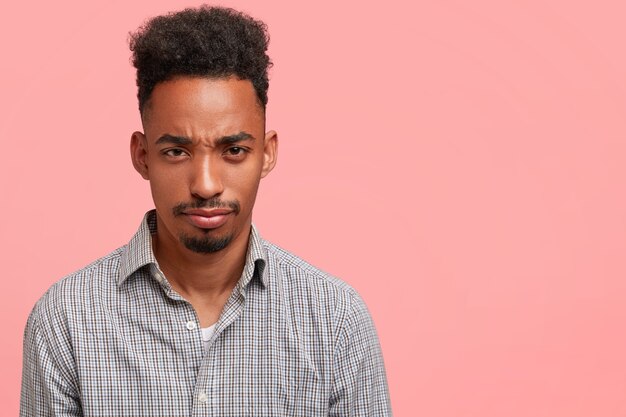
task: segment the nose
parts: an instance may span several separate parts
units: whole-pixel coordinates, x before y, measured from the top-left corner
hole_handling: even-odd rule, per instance
[[[205,155],[194,158],[192,162],[192,168],[190,186],[190,192],[196,198],[204,200],[219,196],[223,191],[223,186],[219,167],[217,163],[212,163],[210,155]]]

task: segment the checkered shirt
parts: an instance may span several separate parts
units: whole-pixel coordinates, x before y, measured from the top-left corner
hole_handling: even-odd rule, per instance
[[[326,416],[391,416],[386,377],[376,331],[366,307],[359,295],[347,284],[324,273],[284,250],[262,239],[253,225],[251,231],[244,271],[222,312],[208,347],[204,350],[198,318],[191,304],[174,291],[160,270],[151,248],[151,234],[156,232],[155,212],[150,211],[128,244],[53,285],[36,304],[28,319],[25,332],[20,417],[67,416],[160,416],[266,417],[289,416],[305,417]]]

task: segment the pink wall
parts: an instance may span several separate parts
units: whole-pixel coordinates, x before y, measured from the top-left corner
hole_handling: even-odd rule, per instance
[[[380,333],[388,371],[393,405],[396,416],[546,416],[626,416],[626,196],[626,100],[625,5],[617,1],[576,2],[557,0],[382,2],[301,2],[240,0],[221,3],[244,9],[269,23],[273,61],[268,127],[278,130],[281,139],[279,166],[263,184],[255,217],[263,235],[351,283],[367,300]],[[3,6],[0,30],[0,137],[2,141],[0,227],[4,288],[0,295],[3,341],[0,347],[0,400],[3,415],[15,415],[18,410],[22,332],[26,317],[36,299],[57,279],[128,241],[151,202],[147,186],[131,168],[127,149],[130,132],[140,127],[125,35],[149,16],[196,3],[175,1],[93,2],[63,0],[54,2],[15,2]]]

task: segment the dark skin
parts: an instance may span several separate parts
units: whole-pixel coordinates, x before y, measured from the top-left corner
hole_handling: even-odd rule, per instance
[[[135,131],[131,138],[131,155],[134,167],[144,179],[149,180],[157,214],[157,232],[153,237],[153,249],[160,267],[175,291],[192,304],[203,327],[208,327],[217,321],[226,302],[243,271],[251,225],[252,211],[260,180],[271,172],[276,162],[277,152],[277,134],[273,131],[265,132],[265,114],[258,101],[251,82],[233,77],[218,79],[182,77],[156,85],[142,116],[145,133]],[[214,252],[205,253],[189,248],[184,239],[212,241],[228,240],[227,246]],[[211,200],[217,209],[202,204]]]

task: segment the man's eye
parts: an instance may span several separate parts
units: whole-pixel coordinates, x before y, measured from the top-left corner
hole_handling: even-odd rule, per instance
[[[174,148],[175,149],[170,149],[163,152],[166,156],[174,157],[178,157],[184,155],[185,153],[182,149],[178,149]]]
[[[227,154],[231,156],[239,156],[245,153],[247,151],[243,148],[239,147],[232,147],[226,150]]]

